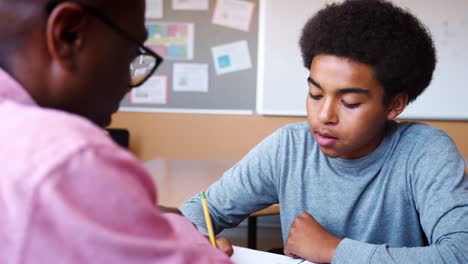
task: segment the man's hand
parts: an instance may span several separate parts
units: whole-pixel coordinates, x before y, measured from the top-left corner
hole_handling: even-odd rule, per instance
[[[319,224],[310,214],[304,212],[297,217],[291,225],[287,241],[284,249],[284,253],[289,256],[295,258],[300,257],[313,262],[324,263],[331,263],[333,256],[338,245],[341,241],[341,239],[332,235]]]

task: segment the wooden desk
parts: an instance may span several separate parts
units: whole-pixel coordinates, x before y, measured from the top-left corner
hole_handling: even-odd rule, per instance
[[[150,173],[157,184],[158,190],[158,197],[159,205],[178,208],[183,202],[204,190],[210,185],[219,179],[225,171],[232,167],[238,161],[231,159],[177,159],[155,158],[145,163],[145,167]],[[274,205],[252,214],[248,221],[248,247],[256,249],[256,220],[258,216],[279,214],[279,205]]]
[[[155,158],[145,163],[145,166],[152,176],[158,187],[158,196],[159,204],[168,207],[179,207],[188,199],[204,190],[210,185],[219,179],[223,174],[227,170],[235,164],[236,160],[224,160],[182,159],[177,159]]]
[[[465,172],[468,176],[468,156],[466,156],[464,157],[465,161],[465,163],[466,169],[465,167]]]

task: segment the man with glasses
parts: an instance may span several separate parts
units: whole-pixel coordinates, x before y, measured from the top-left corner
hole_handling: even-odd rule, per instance
[[[161,57],[142,45],[146,37],[144,22],[145,1],[109,1],[104,0],[84,1],[6,0],[0,0],[0,136],[4,139],[0,144],[0,158],[2,165],[0,176],[0,263],[230,263],[227,255],[211,246],[206,238],[201,236],[192,224],[180,215],[165,213],[153,206],[157,193],[148,174],[133,156],[113,143],[99,127],[108,125],[122,98],[131,88],[139,86],[151,76],[162,61]],[[233,251],[229,246],[221,251]]]

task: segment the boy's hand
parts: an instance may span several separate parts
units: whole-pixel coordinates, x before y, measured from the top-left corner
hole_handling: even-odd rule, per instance
[[[233,255],[233,248],[232,244],[227,238],[221,237],[217,237],[216,240],[217,248],[226,254],[230,257]]]
[[[296,218],[291,226],[286,244],[284,249],[284,253],[289,256],[295,258],[300,257],[313,262],[324,263],[331,263],[333,256],[338,245],[341,241],[341,239],[332,235],[319,224],[310,214],[304,212]]]
[[[217,249],[220,250],[230,257],[233,255],[233,248],[232,244],[227,238],[221,237],[216,237],[216,241]],[[209,240],[209,236],[205,236],[207,240]]]

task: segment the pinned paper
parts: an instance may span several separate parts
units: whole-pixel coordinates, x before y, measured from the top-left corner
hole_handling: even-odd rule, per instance
[[[147,23],[146,26],[149,37],[145,44],[164,58],[170,60],[192,60],[194,55],[194,24],[188,23]]]
[[[249,31],[250,26],[252,19],[255,7],[255,3],[247,1],[241,0],[218,0],[215,9],[212,22],[215,24],[244,31]]]
[[[163,0],[146,0],[146,12],[145,17],[148,19],[158,19],[163,18]]]
[[[172,8],[175,10],[208,10],[209,8],[209,0],[172,0]]]
[[[168,93],[167,76],[160,76],[154,75],[149,78],[144,84],[138,87],[131,90],[130,97],[130,104],[167,104]]]
[[[213,59],[214,59],[215,70],[218,75],[247,69],[252,68],[251,58],[248,47],[247,41],[241,41],[232,43],[213,47],[212,50]]]
[[[175,63],[173,66],[173,90],[179,92],[208,92],[209,83],[208,64],[180,63]]]

